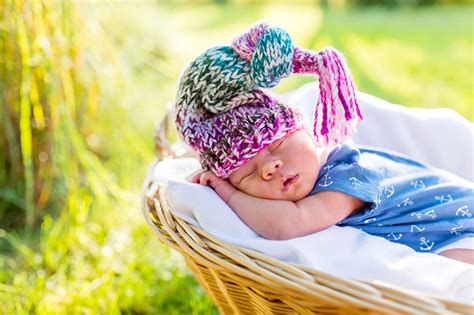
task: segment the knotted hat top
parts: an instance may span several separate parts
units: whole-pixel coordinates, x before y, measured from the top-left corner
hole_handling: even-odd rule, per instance
[[[217,176],[225,178],[273,142],[302,127],[304,122],[302,114],[296,109],[281,103],[268,95],[262,88],[270,88],[275,86],[284,78],[292,73],[315,74],[319,77],[319,97],[315,106],[315,117],[313,131],[316,142],[320,145],[331,145],[340,143],[352,134],[362,118],[355,95],[355,87],[348,68],[341,54],[333,48],[326,48],[317,53],[303,50],[293,46],[290,36],[282,29],[261,23],[251,28],[248,32],[234,39],[231,46],[219,46],[208,49],[189,64],[180,77],[175,101],[177,130],[184,141],[197,151],[203,168],[212,170]]]

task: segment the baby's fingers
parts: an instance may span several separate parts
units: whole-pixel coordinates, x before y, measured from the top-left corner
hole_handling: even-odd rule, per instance
[[[185,178],[190,182],[198,184],[200,183],[200,178],[202,174],[206,172],[207,171],[201,170],[199,170],[195,172],[189,175],[189,176]]]
[[[217,176],[211,172],[206,172],[201,174],[200,179],[200,185],[206,185],[212,188],[220,197],[222,199],[227,203],[229,201],[232,194],[236,189],[227,181]]]
[[[222,180],[213,173],[210,171],[206,171],[200,175],[200,182],[198,182],[202,185],[206,185],[209,186],[213,188]]]
[[[204,172],[200,174],[199,179],[199,183],[202,185],[208,185],[211,181],[212,183],[212,175],[214,175],[210,172]]]

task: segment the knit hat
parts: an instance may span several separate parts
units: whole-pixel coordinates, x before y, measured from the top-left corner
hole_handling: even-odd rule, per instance
[[[287,32],[279,28],[260,23],[251,28],[248,32],[234,39],[231,46],[220,46],[208,49],[194,60],[184,71],[179,81],[176,99],[176,123],[178,132],[187,144],[197,151],[203,168],[212,170],[218,177],[227,178],[231,172],[237,169],[273,142],[302,127],[304,123],[302,114],[296,109],[281,103],[268,95],[262,88],[270,88],[276,86],[280,80],[294,73],[315,74],[319,76],[319,98],[315,106],[315,119],[313,131],[317,144],[328,145],[340,143],[351,134],[362,118],[355,95],[355,87],[347,67],[341,54],[333,48],[327,48],[317,53],[303,50],[293,46],[291,39]]]

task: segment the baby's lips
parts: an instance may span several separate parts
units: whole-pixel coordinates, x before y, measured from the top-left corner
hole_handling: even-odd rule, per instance
[[[282,191],[287,191],[289,186],[290,186],[296,181],[299,179],[299,174],[294,174],[296,175],[286,175],[281,178],[280,182],[280,186]],[[287,182],[288,181],[290,182]]]

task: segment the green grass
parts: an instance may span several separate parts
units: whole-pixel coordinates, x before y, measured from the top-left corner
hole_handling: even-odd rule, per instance
[[[317,50],[330,45],[344,52],[359,90],[408,106],[453,108],[469,119],[473,120],[473,6],[390,10],[379,8],[345,11],[323,11],[312,5],[206,6],[186,6],[156,5],[152,2],[83,2],[73,8],[82,19],[80,24],[64,22],[71,34],[81,34],[62,55],[81,58],[71,77],[73,89],[67,100],[55,85],[45,85],[49,90],[40,89],[40,94],[56,97],[57,107],[41,99],[45,115],[55,114],[62,118],[55,132],[38,137],[34,130],[25,132],[32,134],[32,147],[28,148],[28,138],[9,148],[14,156],[21,149],[31,153],[27,165],[27,193],[19,193],[21,186],[12,185],[10,190],[0,189],[1,205],[6,205],[1,215],[17,228],[0,227],[0,309],[7,313],[38,313],[42,314],[99,313],[206,314],[217,312],[186,268],[181,255],[159,243],[143,219],[139,206],[140,184],[153,157],[153,128],[163,115],[166,104],[172,101],[178,76],[189,61],[210,46],[226,43],[256,21],[266,19],[287,29],[298,46]],[[38,144],[57,145],[58,154],[39,175],[28,163],[38,163]],[[50,187],[49,201],[38,210],[31,176],[44,180],[44,187]],[[283,81],[276,90],[285,91],[307,82],[314,82],[315,78],[294,76]],[[13,78],[19,70],[18,64],[3,60],[3,78]],[[5,39],[7,21],[0,22],[0,35]],[[32,230],[18,228],[28,218]],[[0,180],[6,172],[6,163],[0,164]],[[38,66],[22,70],[27,74],[36,73]],[[74,105],[76,114],[64,110]],[[50,6],[51,12],[61,13],[59,9]],[[2,103],[2,125],[6,121]],[[29,116],[23,116],[24,129]],[[49,84],[37,76],[38,83]],[[58,60],[50,60],[43,65],[53,64]],[[3,126],[9,132],[15,128]],[[44,66],[46,73],[52,69]],[[81,33],[73,33],[75,27]]]

